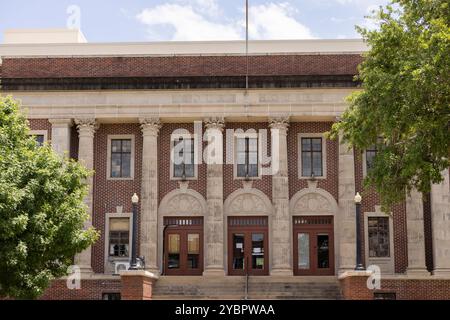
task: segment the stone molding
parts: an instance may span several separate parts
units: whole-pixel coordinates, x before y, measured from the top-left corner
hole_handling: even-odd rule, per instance
[[[243,188],[235,191],[229,195],[224,204],[224,211],[225,215],[244,215],[249,214],[270,215],[273,211],[273,207],[272,203],[268,197],[261,191],[257,189],[253,188]]]
[[[78,118],[74,120],[75,123],[80,136],[88,136],[93,137],[95,132],[99,127],[99,125],[95,118]]]
[[[146,118],[140,118],[139,121],[142,132],[145,137],[145,135],[158,136],[159,132],[160,128],[161,130],[162,125],[159,118],[157,117],[150,117]]]
[[[168,193],[161,201],[159,208],[159,214],[162,216],[190,215],[199,216],[203,216],[207,211],[207,205],[205,200],[201,194],[196,191],[192,189],[184,188],[176,189]]]
[[[225,126],[225,122],[224,117],[208,117],[210,118],[205,118],[204,121],[206,130],[219,130],[222,132]]]
[[[332,195],[325,190],[320,188],[309,187],[299,191],[291,198],[290,203],[290,211],[292,215],[334,215],[337,211],[337,205],[336,201]]]
[[[289,125],[289,116],[285,115],[287,116],[280,116],[270,117],[269,120],[269,125],[270,129],[277,129],[281,132],[287,133],[287,132]]]

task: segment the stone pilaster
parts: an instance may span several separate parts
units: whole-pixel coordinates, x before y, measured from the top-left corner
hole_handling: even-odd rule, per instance
[[[354,270],[356,263],[356,232],[355,227],[356,223],[355,214],[355,206],[354,199],[356,192],[355,187],[354,150],[342,141],[342,135],[339,138],[339,158],[338,163],[339,167],[338,182],[339,197],[338,202],[338,212],[336,221],[339,232],[338,240],[339,242],[339,274],[350,270]]]
[[[84,119],[75,119],[79,135],[79,147],[78,156],[79,162],[85,166],[89,170],[94,170],[94,134],[98,126],[94,118],[86,118]],[[75,264],[78,265],[83,273],[92,273],[91,260],[91,246],[75,256]],[[85,224],[85,228],[88,228],[92,226],[93,203],[93,176],[87,177],[88,192],[84,200],[85,203],[88,208],[89,219]]]
[[[158,136],[161,124],[158,118],[142,118],[140,120],[143,137],[142,166],[141,199],[140,222],[140,255],[145,257],[145,261],[146,269],[158,275],[159,273],[157,258],[158,220]]]
[[[204,275],[224,275],[224,237],[223,233],[224,227],[223,204],[223,138],[224,118],[209,118],[205,120],[206,136],[208,142],[208,146],[206,151],[207,175],[207,206],[208,210],[205,219],[205,262]]]
[[[53,149],[61,156],[65,155],[70,156],[70,141],[71,135],[72,119],[49,119],[49,121],[52,125],[52,135],[51,144]]]
[[[429,274],[426,269],[424,228],[423,207],[423,203],[422,194],[415,189],[414,188],[406,199],[407,232],[408,262],[407,275],[425,275]]]
[[[271,275],[293,275],[292,262],[292,249],[290,237],[292,232],[291,228],[289,208],[289,195],[287,153],[287,134],[289,123],[289,117],[274,117],[270,119],[272,154],[272,198],[274,209],[274,214],[272,220],[272,231],[271,235],[272,249],[272,266]]]
[[[449,169],[447,169],[442,172],[444,179],[440,184],[433,184],[431,188],[431,200],[432,222],[433,246],[433,256],[434,266],[433,275],[440,276],[450,276],[450,200],[449,177]]]

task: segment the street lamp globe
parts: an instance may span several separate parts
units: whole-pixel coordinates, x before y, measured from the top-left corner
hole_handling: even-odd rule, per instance
[[[139,198],[136,193],[134,193],[131,199],[131,200],[133,204],[137,204],[139,200]]]
[[[357,192],[354,198],[355,203],[360,204],[362,200],[362,198],[360,194],[358,193],[360,192]]]

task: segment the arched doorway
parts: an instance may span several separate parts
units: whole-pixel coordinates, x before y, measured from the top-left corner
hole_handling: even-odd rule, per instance
[[[292,218],[292,227],[293,269],[294,275],[334,275],[336,272],[336,266],[335,262],[338,261],[338,246],[336,242],[337,236],[337,222],[335,218],[337,210],[337,204],[333,196],[326,191],[322,189],[314,187],[310,187],[297,192],[292,198],[290,202],[290,210]]]

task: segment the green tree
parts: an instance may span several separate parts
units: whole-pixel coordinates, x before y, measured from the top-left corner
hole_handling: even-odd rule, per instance
[[[37,298],[49,284],[50,280],[67,274],[67,267],[72,264],[73,256],[94,243],[98,236],[94,228],[84,229],[84,223],[88,218],[86,207],[83,203],[83,198],[87,191],[85,180],[90,173],[75,161],[60,157],[46,144],[40,148],[29,132],[27,121],[19,111],[19,104],[10,97],[0,99],[0,296],[19,298]]]
[[[405,199],[405,194],[413,188],[425,193],[430,191],[431,183],[438,183],[442,181],[442,170],[449,167],[450,133],[450,31],[449,27],[450,13],[448,0],[394,0],[391,4],[374,13],[373,18],[377,26],[375,30],[357,27],[358,31],[369,46],[369,51],[364,54],[364,60],[359,67],[359,74],[355,79],[361,82],[362,88],[348,97],[349,107],[344,113],[340,122],[333,125],[330,136],[334,138],[341,132],[345,141],[354,146],[356,150],[363,150],[372,145],[377,145],[378,153],[364,183],[366,187],[372,187],[379,193],[383,208],[387,209],[393,205]]]

